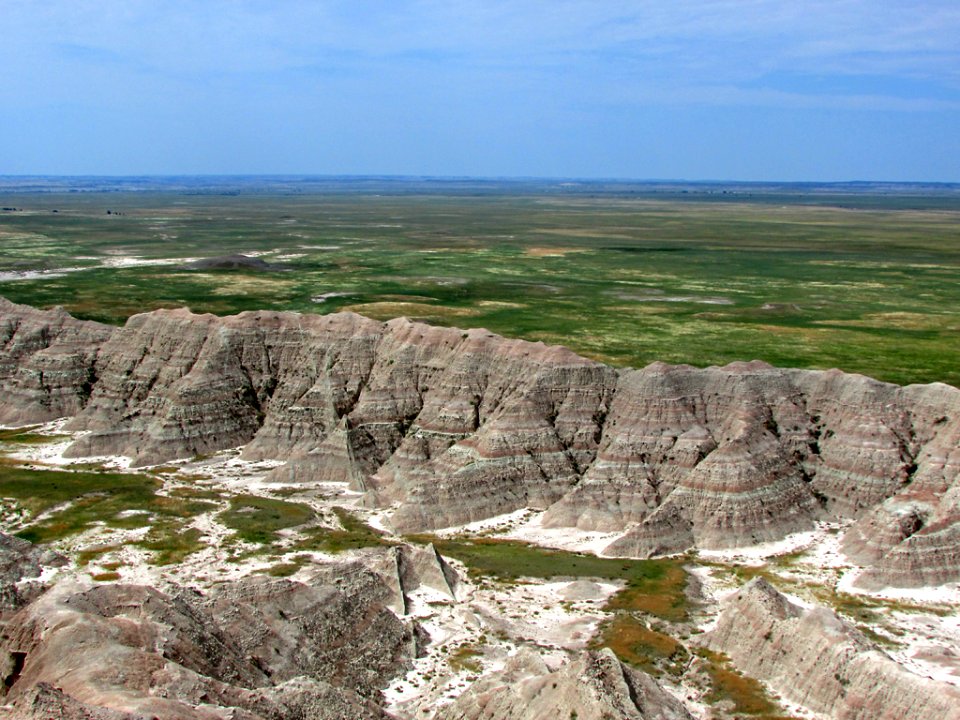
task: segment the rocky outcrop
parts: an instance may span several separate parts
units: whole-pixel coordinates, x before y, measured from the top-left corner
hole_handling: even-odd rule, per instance
[[[915,587],[948,583],[960,578],[960,486],[955,485],[940,498],[914,493],[895,496],[881,504],[851,528],[844,536],[843,549],[850,558],[865,567],[855,584],[865,589],[876,590],[886,586],[903,587]]]
[[[451,705],[438,711],[434,716],[438,720],[554,720],[575,717],[579,720],[602,720],[606,718],[621,718],[625,720],[690,720],[691,716],[680,702],[661,688],[652,677],[621,664],[610,650],[586,652],[557,671],[551,672],[540,657],[531,651],[522,651],[510,659],[503,670],[477,681]]]
[[[912,674],[883,653],[857,630],[825,608],[804,609],[792,603],[762,578],[756,578],[730,598],[721,613],[717,626],[704,638],[708,647],[726,653],[740,670],[763,681],[783,697],[817,712],[850,720],[923,720],[934,717],[949,720],[960,719],[960,690],[954,686]]]
[[[0,620],[29,602],[41,593],[46,585],[38,580],[44,567],[59,567],[67,563],[66,558],[50,550],[35,546],[24,540],[0,532]]]
[[[416,650],[413,634],[381,601],[389,592],[372,572],[334,574],[340,582],[307,584],[261,578],[224,585],[207,596],[175,588],[165,593],[149,587],[128,585],[77,586],[61,582],[10,619],[0,642],[0,688],[10,716],[33,720],[52,717],[104,720],[151,717],[161,720],[216,720],[227,716],[245,720],[387,718],[378,704],[379,688],[407,669]]]
[[[843,549],[847,555],[867,568],[857,581],[862,588],[875,589],[885,586],[912,586],[935,585],[957,580],[960,576],[960,486],[956,479],[960,473],[960,418],[953,404],[946,401],[949,395],[937,392],[935,386],[912,386],[903,390],[911,396],[914,406],[925,411],[916,414],[927,421],[913,431],[921,434],[913,440],[920,449],[916,456],[913,473],[900,491],[868,511],[844,536]]]
[[[406,615],[410,612],[411,595],[418,590],[427,589],[451,601],[457,601],[457,590],[461,583],[459,575],[436,550],[432,544],[422,546],[403,544],[380,549],[369,550],[363,562],[375,570],[390,588],[393,595],[389,606],[399,614]]]
[[[100,347],[115,329],[96,323],[76,320],[61,308],[43,311],[12,303],[0,297],[0,385],[3,401],[0,405],[0,424],[17,425],[47,421],[77,414],[87,402],[96,380],[94,360]]]
[[[527,507],[546,509],[545,525],[627,532],[606,550],[609,554],[643,556],[695,548],[721,548],[779,539],[829,516],[857,519],[860,535],[878,539],[869,551],[882,566],[878,582],[915,584],[960,577],[951,547],[956,515],[949,493],[960,473],[960,390],[944,385],[900,387],[837,371],[780,370],[758,362],[703,369],[655,363],[641,370],[616,370],[558,347],[501,338],[485,331],[432,327],[402,319],[381,323],[348,313],[321,316],[257,311],[223,318],[168,309],[133,317],[119,330],[73,320],[60,311],[42,312],[5,303],[0,318],[19,340],[0,350],[0,389],[6,390],[0,411],[22,423],[81,408],[69,427],[87,432],[67,452],[74,457],[122,453],[139,466],[243,445],[246,459],[274,458],[288,462],[273,477],[294,482],[346,482],[364,494],[367,505],[394,507],[389,522],[400,533],[462,524]],[[882,507],[885,502],[922,504],[922,528],[894,527]],[[32,370],[53,355],[75,370],[46,376],[42,403]]]
[[[365,696],[374,696],[386,680],[406,670],[408,662],[417,653],[417,642],[410,628],[399,621],[387,607],[388,589],[376,574],[359,565],[331,566],[313,585],[263,578],[255,578],[224,586],[202,605],[223,633],[274,682],[284,682],[303,675],[356,691]]]

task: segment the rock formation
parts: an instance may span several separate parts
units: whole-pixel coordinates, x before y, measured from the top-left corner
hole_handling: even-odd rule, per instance
[[[806,610],[792,603],[761,577],[749,583],[728,600],[717,625],[705,638],[706,646],[727,654],[737,667],[768,684],[781,696],[817,712],[848,720],[925,720],[933,717],[949,720],[960,719],[960,688],[910,673],[886,655],[856,629],[825,608]]]
[[[547,509],[546,525],[627,532],[606,551],[610,554],[644,556],[696,547],[720,548],[778,539],[825,516],[857,519],[848,548],[872,558],[877,568],[864,582],[914,584],[960,579],[954,539],[959,531],[954,491],[960,469],[960,390],[942,384],[900,387],[837,371],[782,370],[757,362],[703,369],[655,363],[641,370],[616,370],[561,348],[501,338],[485,331],[433,327],[401,319],[380,323],[348,312],[323,316],[258,311],[225,318],[166,309],[133,317],[120,329],[74,320],[61,311],[39,311],[5,302],[0,307],[0,324],[8,338],[0,353],[0,422],[32,422],[75,413],[70,429],[88,431],[67,452],[74,457],[121,453],[140,466],[244,445],[244,458],[288,461],[276,474],[289,481],[348,481],[371,506],[394,506],[389,523],[402,533],[447,527],[529,507]],[[909,505],[917,520],[903,523],[895,508]]]
[[[0,621],[9,614],[31,601],[45,589],[45,584],[38,580],[44,567],[58,567],[67,563],[66,558],[50,550],[37,547],[26,541],[0,532]]]
[[[205,596],[175,587],[165,593],[149,587],[130,585],[80,586],[63,581],[9,619],[0,642],[0,690],[7,704],[4,717],[43,720],[50,718],[113,720],[151,717],[160,720],[213,720],[225,717],[252,720],[387,718],[378,704],[380,687],[407,669],[417,650],[413,631],[382,604],[389,591],[373,573],[346,569],[311,585],[257,577],[222,586]]]
[[[0,386],[4,392],[0,410],[0,424],[17,425],[47,421],[77,414],[88,401],[95,381],[95,359],[100,348],[115,330],[97,323],[78,321],[61,309],[42,311],[11,303],[0,297]]]
[[[621,718],[625,720],[690,720],[691,716],[680,702],[666,692],[648,675],[623,665],[609,649],[584,653],[555,672],[551,672],[540,657],[531,651],[522,651],[510,659],[503,670],[481,679],[449,706],[435,713],[436,720],[557,720],[575,717],[579,720],[603,720],[607,718]]]
[[[364,560],[365,566],[374,568],[392,591],[392,598],[389,604],[399,615],[409,614],[411,594],[420,589],[427,588],[451,601],[457,601],[457,589],[461,582],[459,575],[436,550],[432,544],[425,546],[405,544],[369,550]]]

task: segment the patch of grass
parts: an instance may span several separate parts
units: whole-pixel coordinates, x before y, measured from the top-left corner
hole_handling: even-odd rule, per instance
[[[170,496],[180,498],[206,500],[218,500],[223,498],[223,493],[216,490],[180,486],[171,489],[167,492]]]
[[[681,621],[687,618],[687,600],[684,592],[687,578],[681,561],[674,559],[639,560],[599,558],[595,556],[539,547],[521,542],[489,538],[461,539],[448,539],[429,536],[413,536],[415,540],[432,542],[440,553],[461,560],[475,576],[490,576],[511,582],[523,577],[542,578],[593,578],[626,581],[626,587],[611,598],[607,605],[608,610],[639,610],[672,621]]]
[[[310,507],[304,504],[245,494],[232,497],[228,509],[220,513],[219,518],[222,523],[235,531],[237,537],[246,542],[260,544],[269,544],[277,541],[279,530],[303,525],[315,519],[316,515]]]
[[[76,562],[79,567],[86,567],[89,563],[106,554],[119,549],[118,545],[103,545],[85,549],[78,552],[74,555]]]
[[[903,647],[901,643],[876,630],[879,627],[890,627],[889,614],[893,612],[932,614],[942,616],[950,615],[954,611],[947,607],[919,605],[907,602],[855,595],[836,591],[831,588],[818,586],[811,589],[819,602],[833,609],[840,615],[853,622],[861,633],[878,645],[889,648]],[[894,634],[900,634],[893,628]]]
[[[152,551],[154,564],[161,566],[179,564],[189,555],[203,549],[208,546],[201,541],[202,535],[196,528],[188,528],[184,530],[180,525],[166,523],[154,527],[143,540],[139,541],[136,545],[146,550]]]
[[[271,494],[284,498],[289,498],[303,493],[303,489],[296,487],[283,487],[279,488],[271,488]]]
[[[297,550],[314,550],[336,554],[347,550],[390,545],[390,542],[384,539],[381,533],[365,523],[355,515],[341,508],[333,509],[343,529],[337,529],[319,526],[308,528],[302,531],[303,538],[292,547]]]
[[[104,572],[91,575],[91,577],[94,581],[101,582],[111,582],[116,581],[120,579],[120,573],[113,571]]]
[[[618,613],[613,619],[603,624],[591,644],[594,648],[605,647],[610,648],[620,660],[639,668],[652,675],[659,676],[665,672],[678,678],[683,673],[689,654],[685,647],[672,637],[652,629],[644,622],[631,613]]]
[[[734,717],[748,716],[757,720],[793,720],[781,714],[781,708],[771,699],[761,683],[736,671],[731,665],[729,659],[724,654],[699,647],[696,652],[704,661],[711,688],[705,699],[709,704],[725,702],[732,703]]]
[[[292,576],[303,567],[303,562],[291,562],[279,563],[259,572],[273,577],[282,578]]]
[[[687,599],[685,593],[687,575],[681,564],[675,561],[644,561],[648,562],[659,562],[660,571],[656,573],[633,573],[627,580],[627,586],[610,598],[606,605],[606,610],[630,610],[643,612],[672,621],[684,621],[687,616]]]
[[[447,662],[451,669],[455,672],[466,672],[476,674],[482,672],[482,664],[476,659],[483,655],[482,647],[476,644],[470,643],[463,643],[449,656]]]
[[[207,502],[166,497],[155,494],[161,484],[157,478],[144,474],[54,470],[16,467],[4,464],[0,468],[0,497],[12,498],[34,516],[53,510],[49,516],[38,522],[33,522],[16,534],[34,543],[46,543],[80,533],[99,523],[115,528],[132,528],[143,527],[164,518],[185,519],[215,507]]]
[[[33,432],[38,426],[27,427],[11,429],[0,429],[0,442],[15,444],[43,444],[56,442],[64,440],[69,436],[65,435],[55,435],[37,433]]]

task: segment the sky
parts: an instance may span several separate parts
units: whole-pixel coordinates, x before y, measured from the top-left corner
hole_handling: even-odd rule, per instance
[[[802,181],[960,181],[960,0],[815,0],[0,0],[0,174],[133,175],[184,174],[319,174]]]

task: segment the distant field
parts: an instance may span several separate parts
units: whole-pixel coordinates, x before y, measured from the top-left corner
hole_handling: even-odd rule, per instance
[[[617,365],[642,366],[656,359],[702,366],[758,358],[780,366],[847,369],[898,383],[938,381],[960,384],[960,197],[812,196],[799,192],[730,197],[636,196],[604,192],[565,195],[512,191],[447,194],[344,193],[207,195],[170,192],[0,193],[0,206],[19,208],[0,212],[0,293],[14,301],[45,307],[61,304],[78,316],[119,324],[136,311],[186,305],[195,311],[222,314],[264,308],[325,313],[348,309],[380,319],[403,315],[437,324],[487,328],[504,335],[567,345],[578,352]],[[256,252],[269,264],[286,266],[287,271],[184,269],[187,259]]]

